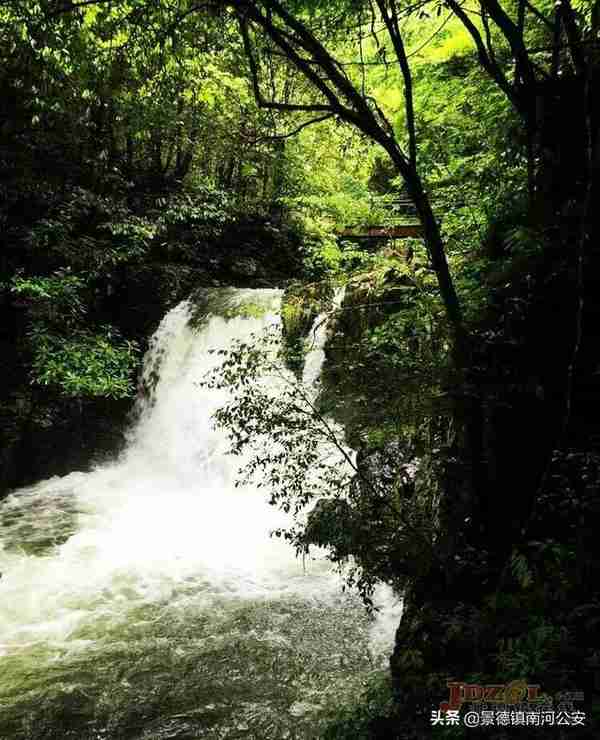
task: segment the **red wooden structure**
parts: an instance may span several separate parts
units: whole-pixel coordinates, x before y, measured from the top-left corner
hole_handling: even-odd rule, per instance
[[[423,237],[423,230],[421,224],[414,223],[412,224],[401,224],[389,226],[351,227],[336,232],[338,236],[342,238],[359,239],[395,239],[418,238]]]

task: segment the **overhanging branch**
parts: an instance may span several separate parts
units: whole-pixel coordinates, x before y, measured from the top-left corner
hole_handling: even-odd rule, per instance
[[[479,30],[462,6],[457,0],[446,0],[447,5],[461,22],[475,43],[481,65],[498,85],[517,110],[524,112],[523,104],[517,92],[515,87],[511,84],[498,64],[490,55]]]
[[[394,47],[397,59],[403,75],[406,124],[409,141],[409,162],[415,168],[417,152],[412,76],[398,20],[398,12],[395,0],[390,0],[389,12],[385,0],[376,0]]]
[[[299,133],[304,129],[312,125],[329,120],[335,117],[333,113],[328,113],[328,114],[311,119],[301,124],[292,130],[283,134],[276,134],[268,135],[252,140],[251,144],[256,144],[265,141],[278,141],[293,137]]]
[[[239,25],[243,41],[245,53],[249,66],[255,100],[261,108],[284,111],[325,112],[330,116],[332,112],[331,106],[322,104],[303,104],[287,103],[265,99],[261,92],[257,65],[249,35],[247,20],[243,17],[239,17]]]

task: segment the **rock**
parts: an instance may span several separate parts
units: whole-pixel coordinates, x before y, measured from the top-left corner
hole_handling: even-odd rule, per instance
[[[396,439],[390,439],[383,446],[374,449],[362,448],[357,454],[357,466],[361,476],[357,482],[363,481],[369,483],[373,488],[384,492],[400,486],[405,495],[410,496],[414,491],[414,480],[418,467],[418,460],[414,457],[412,452],[402,440]]]
[[[315,320],[319,315],[332,307],[333,287],[327,280],[308,284],[294,282],[287,286],[283,296],[281,312],[286,365],[300,377],[304,364],[304,340],[308,335]]]
[[[250,257],[240,257],[233,262],[230,269],[235,274],[244,277],[252,277],[257,275],[259,271],[259,266],[256,260]]]

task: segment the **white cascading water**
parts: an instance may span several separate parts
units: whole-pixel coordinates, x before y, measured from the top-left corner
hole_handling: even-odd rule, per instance
[[[360,677],[377,668],[389,653],[398,616],[390,592],[379,592],[387,606],[377,624],[369,622],[356,598],[342,593],[340,578],[321,557],[304,565],[285,542],[268,536],[271,529],[286,523],[283,514],[267,504],[263,490],[234,487],[240,460],[227,454],[229,445],[225,431],[215,429],[210,417],[227,396],[198,383],[221,359],[209,350],[224,349],[279,321],[280,291],[229,291],[217,301],[223,315],[209,315],[196,330],[190,324],[191,304],[183,302],[163,319],[145,359],[144,376],[151,386],[156,379],[151,395],[138,403],[137,421],[128,434],[127,448],[118,460],[92,471],[54,478],[10,495],[0,509],[0,737],[4,740],[34,740],[48,737],[158,740],[164,738],[288,737],[292,726],[298,737],[316,737],[335,697],[360,689]],[[314,345],[307,359],[304,381],[314,387],[324,360],[325,317],[315,322]],[[237,310],[246,303],[261,305],[265,313],[255,318]]]
[[[324,313],[317,316],[310,331],[307,339],[308,345],[308,349],[303,370],[302,383],[315,394],[325,359],[325,345],[327,338],[327,330],[330,317],[333,313]],[[340,309],[345,293],[345,287],[337,290],[334,296],[332,310],[334,312]]]

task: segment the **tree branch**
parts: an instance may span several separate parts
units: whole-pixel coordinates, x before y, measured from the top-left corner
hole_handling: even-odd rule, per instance
[[[487,49],[491,62],[499,68],[493,45],[492,38],[487,11],[483,5],[481,8],[481,14],[482,24],[484,29]],[[514,85],[517,81],[517,71],[515,68],[515,76]]]
[[[587,66],[583,49],[581,35],[576,21],[574,12],[569,0],[561,0],[559,8],[566,34],[570,52],[573,63],[578,73],[585,76]]]
[[[397,59],[401,69],[404,85],[404,94],[406,118],[406,124],[409,141],[409,161],[413,167],[416,166],[417,149],[413,95],[412,77],[398,21],[398,14],[395,0],[390,0],[390,9],[388,13],[387,0],[376,0],[393,44]]]
[[[260,90],[257,64],[253,53],[249,35],[247,22],[243,17],[239,17],[239,25],[243,41],[244,47],[250,70],[254,95],[256,101],[259,107],[274,110],[286,111],[323,112],[331,114],[332,110],[331,105],[315,104],[297,104],[284,102],[269,101],[264,98]]]
[[[554,24],[552,20],[543,15],[543,13],[536,8],[529,0],[522,0],[524,5],[532,14],[546,25],[550,30],[554,30]]]
[[[507,79],[499,65],[491,58],[485,44],[479,31],[462,6],[457,0],[446,0],[446,3],[462,23],[472,38],[475,44],[480,62],[483,67],[497,84],[517,110],[524,113],[524,106],[516,90]]]
[[[75,11],[79,8],[93,5],[110,4],[114,2],[114,0],[81,0],[80,2],[74,3],[68,3],[55,9],[50,15],[50,17],[58,15]]]
[[[323,110],[339,115],[340,119],[352,124],[379,145],[386,151],[400,176],[404,179],[409,194],[414,204],[423,228],[425,241],[438,282],[440,292],[453,332],[453,352],[458,373],[462,372],[470,363],[470,338],[465,328],[460,303],[450,272],[440,228],[414,162],[406,157],[393,132],[380,122],[369,105],[346,76],[341,73],[338,65],[325,48],[302,22],[293,16],[276,0],[263,0],[260,4],[272,14],[272,19],[265,17],[258,7],[258,3],[247,0],[225,0],[237,13],[246,34],[246,44],[250,44],[247,28],[248,20],[261,27],[303,75],[331,104]],[[298,48],[308,53],[326,75],[327,83],[315,71],[307,61],[300,56]],[[275,24],[277,19],[296,36],[292,41],[282,35]],[[257,70],[255,65],[256,81],[257,88]]]
[[[480,0],[482,8],[485,8],[491,18],[501,31],[510,46],[515,62],[518,67],[518,74],[524,85],[528,87],[530,91],[535,87],[536,79],[534,70],[524,40],[523,35],[520,31],[519,27],[515,24],[497,0]]]
[[[283,140],[294,136],[304,129],[312,125],[334,118],[336,114],[330,113],[307,121],[306,121],[291,131],[284,134],[278,134],[268,135],[254,139],[249,143],[256,144],[265,141],[272,141]]]

